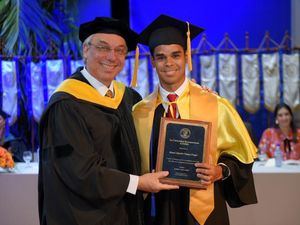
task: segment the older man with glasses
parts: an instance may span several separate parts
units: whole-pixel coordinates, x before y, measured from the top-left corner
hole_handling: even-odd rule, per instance
[[[80,25],[79,37],[83,44],[83,55],[85,66],[60,85],[50,99],[49,104],[42,117],[40,125],[40,144],[39,187],[39,207],[40,223],[44,225],[57,224],[80,225],[99,224],[137,225],[142,224],[142,196],[140,191],[155,192],[162,190],[178,188],[177,186],[162,184],[158,180],[168,175],[168,172],[150,173],[140,176],[140,155],[131,113],[132,106],[142,98],[133,90],[114,80],[123,68],[127,52],[136,48],[137,34],[120,21],[110,18],[99,17],[94,20]]]

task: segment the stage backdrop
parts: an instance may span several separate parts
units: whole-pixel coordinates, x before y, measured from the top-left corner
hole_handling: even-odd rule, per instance
[[[280,42],[286,30],[290,32],[291,26],[291,4],[290,0],[242,0],[244,1],[236,0],[218,1],[214,0],[210,1],[194,0],[142,0],[130,0],[130,20],[132,28],[139,32],[160,14],[166,14],[184,20],[188,21],[204,28],[207,35],[212,44],[218,45],[226,32],[231,38],[238,48],[242,48],[246,45],[244,37],[246,31],[250,33],[250,47],[257,48],[264,35],[265,31],[269,31],[272,37],[279,42]],[[200,39],[199,37],[194,43],[195,48]]]

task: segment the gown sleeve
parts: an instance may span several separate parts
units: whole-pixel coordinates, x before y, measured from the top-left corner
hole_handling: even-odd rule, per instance
[[[234,208],[236,207],[240,207],[244,205],[253,204],[257,203],[257,199],[252,171],[253,163],[247,164],[243,164],[233,157],[228,155],[224,155],[219,158],[219,162],[221,162],[225,164],[229,167],[230,171],[230,176],[222,182],[222,188],[225,199],[230,207]]]
[[[252,170],[254,160],[257,150],[250,137],[240,117],[236,111],[226,99],[220,99],[218,104],[218,138],[217,142],[219,153],[218,161],[227,165],[230,170],[230,176],[222,182],[222,188],[224,196],[230,207],[238,207],[249,204],[253,204],[257,202]]]

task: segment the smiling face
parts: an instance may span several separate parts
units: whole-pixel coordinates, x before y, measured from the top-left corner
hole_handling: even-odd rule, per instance
[[[124,66],[127,49],[126,43],[124,39],[120,36],[115,34],[97,33],[93,34],[89,41],[84,43],[83,48],[83,56],[85,61],[85,65],[88,72],[98,80],[104,84],[104,85],[109,86],[110,84],[123,68]]]
[[[292,116],[288,109],[284,107],[280,108],[277,112],[276,119],[278,123],[278,126],[282,128],[283,128],[287,127],[286,128],[290,127],[292,120]]]
[[[185,76],[186,56],[184,50],[182,46],[177,44],[173,44],[169,45],[160,45],[155,48],[153,53],[152,62],[153,65],[156,69],[160,82],[161,86],[168,91],[172,92],[177,90],[185,80]]]

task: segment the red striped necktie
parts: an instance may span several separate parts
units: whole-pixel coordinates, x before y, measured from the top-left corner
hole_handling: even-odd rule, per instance
[[[167,117],[172,118],[176,118],[177,112],[177,104],[175,103],[171,103],[174,102],[177,98],[178,97],[177,94],[169,94],[167,97],[171,104],[169,105],[167,114],[166,115]],[[172,106],[172,111],[171,109]]]

